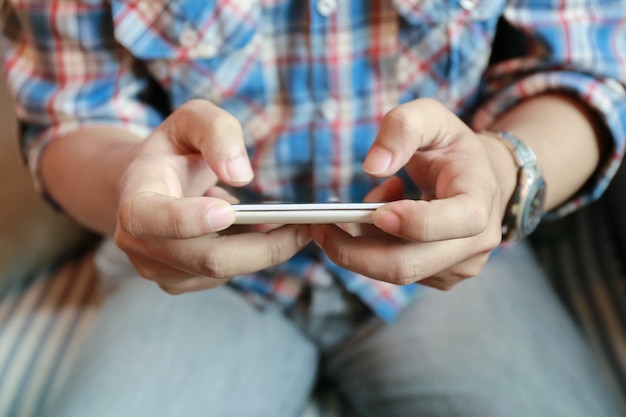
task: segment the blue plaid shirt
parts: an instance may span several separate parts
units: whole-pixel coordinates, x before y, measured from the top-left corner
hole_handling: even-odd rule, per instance
[[[38,158],[49,142],[86,124],[121,125],[144,137],[174,108],[193,98],[207,99],[235,115],[242,124],[256,177],[252,184],[241,191],[246,200],[325,201],[332,199],[359,202],[376,181],[364,174],[360,166],[375,136],[383,115],[396,105],[421,97],[432,97],[444,103],[477,130],[486,127],[503,112],[525,98],[549,91],[564,91],[580,99],[600,116],[615,144],[595,178],[557,214],[563,214],[599,196],[616,169],[624,151],[626,120],[626,2],[617,0],[315,0],[209,0],[201,1],[168,0],[49,0],[19,0],[6,7],[3,26],[5,74],[17,101],[18,114],[23,124],[22,148],[37,181]],[[402,287],[371,280],[337,267],[320,254],[304,251],[285,263],[266,271],[232,280],[243,291],[290,306],[306,285],[325,285],[336,279],[362,298],[383,320],[392,320],[417,291],[416,284]],[[503,17],[515,34],[504,47],[505,56],[514,50],[522,52],[489,66],[498,20]]]

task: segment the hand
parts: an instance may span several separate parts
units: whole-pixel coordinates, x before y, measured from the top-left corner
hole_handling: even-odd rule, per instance
[[[312,226],[313,239],[336,264],[372,278],[403,285],[418,282],[442,289],[449,289],[462,280],[476,275],[483,267],[492,251],[501,242],[501,226],[504,209],[515,185],[515,168],[511,155],[497,139],[477,135],[452,113],[437,102],[429,99],[420,99],[395,108],[384,117],[379,133],[363,165],[365,171],[376,177],[388,177],[404,166],[411,179],[424,192],[425,200],[400,200],[403,196],[402,182],[396,177],[388,180],[368,195],[366,201],[391,201],[374,212],[374,224],[378,230],[366,230],[361,236],[353,236],[335,225]]]
[[[235,214],[228,201],[235,201],[225,190],[218,186],[218,180],[230,186],[240,186],[249,182],[253,175],[244,144],[241,129],[235,118],[208,102],[192,101],[177,110],[143,142],[137,146],[136,153],[121,182],[121,193],[115,239],[118,246],[125,252],[139,274],[159,284],[165,291],[174,294],[211,288],[223,283],[234,276],[260,270],[287,260],[309,241],[308,226],[284,226],[265,233],[233,233],[232,229],[220,234],[234,222]]]

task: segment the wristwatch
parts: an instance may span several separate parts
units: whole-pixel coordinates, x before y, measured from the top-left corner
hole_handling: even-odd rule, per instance
[[[506,131],[489,131],[501,139],[509,149],[518,166],[517,186],[507,206],[507,210],[504,217],[502,229],[503,241],[512,242],[519,241],[532,233],[538,226],[544,213],[544,209],[546,190],[546,185],[541,168],[533,151],[521,140],[511,133]]]

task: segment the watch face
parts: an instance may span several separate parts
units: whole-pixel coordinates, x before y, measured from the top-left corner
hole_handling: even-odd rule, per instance
[[[525,206],[522,211],[523,215],[521,226],[524,235],[528,235],[534,231],[540,222],[544,212],[544,208],[546,189],[545,182],[542,180],[538,180],[529,191]]]

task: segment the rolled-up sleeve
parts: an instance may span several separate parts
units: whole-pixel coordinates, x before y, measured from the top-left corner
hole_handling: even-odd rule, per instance
[[[553,212],[552,216],[564,215],[587,203],[596,200],[604,191],[620,164],[626,147],[626,18],[626,2],[619,0],[514,0],[505,8],[504,19],[522,39],[524,54],[499,62],[488,70],[486,78],[487,99],[474,118],[473,127],[478,130],[487,127],[504,112],[522,100],[548,92],[563,92],[576,97],[594,111],[610,136],[610,151],[595,175],[584,188],[568,202]]]
[[[105,1],[59,1],[22,0],[18,2],[4,2],[1,26],[2,53],[5,77],[16,102],[16,112],[22,128],[20,138],[21,150],[33,173],[37,190],[44,194],[38,172],[38,162],[42,153],[50,142],[85,125],[114,125],[123,127],[144,138],[162,119],[162,115],[142,99],[150,82],[132,56],[115,41],[110,6]]]

